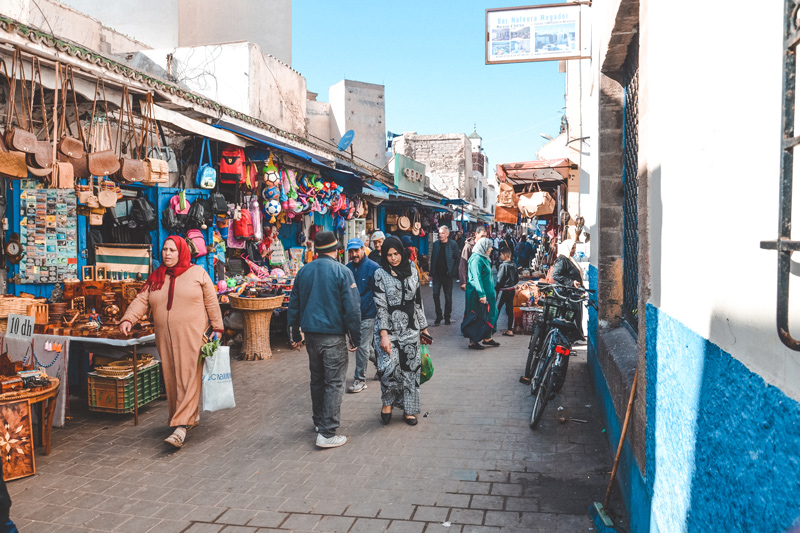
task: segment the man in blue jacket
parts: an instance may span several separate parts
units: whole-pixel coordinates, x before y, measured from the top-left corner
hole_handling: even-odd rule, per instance
[[[353,384],[347,390],[351,393],[358,393],[367,388],[366,379],[366,372],[367,362],[370,358],[370,354],[374,352],[373,344],[375,319],[377,311],[374,300],[374,273],[380,267],[377,263],[366,257],[364,245],[360,239],[355,238],[348,241],[346,248],[350,261],[347,265],[354,277],[360,296],[361,326],[361,342],[356,353],[355,371]]]
[[[318,433],[315,445],[321,448],[331,448],[344,445],[348,437],[335,434],[340,424],[340,408],[345,386],[348,352],[345,335],[349,334],[352,352],[361,344],[361,320],[359,296],[356,283],[350,270],[336,260],[340,243],[332,231],[317,233],[313,244],[319,257],[301,268],[295,279],[287,316],[290,341],[295,349],[302,347],[301,329],[305,338],[309,359],[313,421]]]

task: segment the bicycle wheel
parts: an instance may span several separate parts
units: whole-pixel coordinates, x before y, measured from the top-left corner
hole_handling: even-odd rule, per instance
[[[539,360],[537,352],[538,352],[537,348],[539,344],[539,340],[541,333],[541,325],[537,323],[533,326],[533,331],[529,340],[528,355],[524,372],[525,377],[530,379],[533,376]]]
[[[562,356],[562,361],[557,372],[554,377],[554,387],[551,394],[551,399],[560,391],[564,384],[566,379],[570,356]]]
[[[549,400],[552,384],[552,379],[553,357],[546,361],[546,366],[543,371],[541,382],[536,391],[532,408],[530,424],[530,429],[536,429],[546,406]]]
[[[544,359],[544,355],[549,348],[550,342],[554,334],[554,330],[550,330],[544,340],[539,346],[538,351],[534,345],[533,351],[532,355],[529,347],[529,360],[531,360],[531,364],[529,369],[531,381],[531,395],[536,396],[539,384],[543,382],[544,372],[540,371],[539,367]]]

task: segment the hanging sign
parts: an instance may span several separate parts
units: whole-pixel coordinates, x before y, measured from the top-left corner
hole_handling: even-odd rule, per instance
[[[583,58],[580,40],[581,31],[580,16],[580,4],[552,4],[511,8],[486,9],[485,60],[486,64],[559,60]]]

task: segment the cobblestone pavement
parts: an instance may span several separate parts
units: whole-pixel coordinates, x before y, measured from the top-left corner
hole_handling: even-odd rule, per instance
[[[203,415],[201,426],[192,430],[182,451],[170,451],[162,441],[166,436],[166,401],[160,400],[141,410],[140,425],[134,427],[132,417],[92,413],[74,404],[68,427],[54,430],[50,457],[37,448],[37,475],[9,483],[13,504],[11,516],[24,533],[89,531],[225,533],[254,532],[403,532],[590,531],[593,527],[586,510],[591,501],[602,500],[612,462],[594,399],[584,350],[571,360],[568,379],[560,395],[550,403],[536,432],[527,428],[532,401],[527,388],[518,382],[527,347],[526,336],[497,337],[502,346],[481,351],[467,350],[456,319],[451,326],[432,327],[435,375],[421,390],[422,414],[416,428],[404,424],[399,411],[387,427],[380,420],[380,387],[370,367],[367,391],[344,395],[340,433],[350,437],[344,448],[317,450],[311,417],[307,357],[276,342],[273,360],[256,362],[233,361],[237,408]],[[454,294],[456,317],[463,314],[463,293],[456,287]],[[434,311],[428,287],[423,298],[429,318]],[[559,415],[588,421],[558,424]],[[347,373],[352,376],[353,356]]]

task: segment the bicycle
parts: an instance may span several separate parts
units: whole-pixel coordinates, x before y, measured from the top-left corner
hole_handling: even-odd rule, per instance
[[[595,303],[589,299],[589,294],[595,292],[585,289],[551,284],[539,283],[542,294],[542,314],[534,328],[529,345],[529,352],[526,367],[526,376],[530,376],[531,394],[534,398],[530,422],[531,430],[536,428],[549,400],[553,399],[564,384],[570,356],[572,352],[572,344],[576,341],[585,339],[582,329],[582,312],[584,304],[597,308]],[[544,332],[543,341],[538,343]]]

